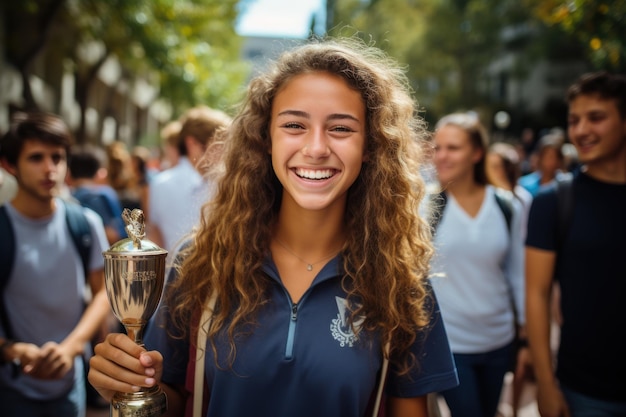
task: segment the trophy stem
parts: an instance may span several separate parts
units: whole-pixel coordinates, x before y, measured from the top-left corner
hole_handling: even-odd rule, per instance
[[[141,346],[144,346],[142,340],[142,333],[143,327],[141,326],[124,324],[125,329],[127,334],[131,339],[135,341],[135,343]]]

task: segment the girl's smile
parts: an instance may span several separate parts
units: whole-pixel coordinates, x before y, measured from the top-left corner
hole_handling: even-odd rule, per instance
[[[360,173],[365,146],[365,108],[360,93],[350,88],[343,79],[325,72],[316,72],[296,76],[283,87],[276,96],[273,103],[270,130],[272,141],[271,149],[273,168],[285,191],[284,198],[307,210],[318,210],[345,204],[346,193]]]

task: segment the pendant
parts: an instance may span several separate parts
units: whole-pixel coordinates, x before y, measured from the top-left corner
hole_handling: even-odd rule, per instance
[[[313,267],[313,265],[311,264],[307,264],[306,270],[307,269],[308,271],[312,271]]]

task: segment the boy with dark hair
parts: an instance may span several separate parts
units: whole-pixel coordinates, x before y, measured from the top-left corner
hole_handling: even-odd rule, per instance
[[[57,198],[67,172],[67,157],[72,141],[67,125],[57,116],[47,113],[19,113],[14,118],[10,128],[0,143],[0,157],[4,168],[16,178],[18,185],[17,194],[10,202],[0,207],[2,214],[2,272],[0,290],[0,400],[3,417],[58,415],[83,417],[85,413],[84,355],[93,337],[110,311],[104,285],[102,252],[107,244],[102,222],[96,213]],[[87,233],[83,235],[81,244],[76,243],[73,222],[84,223]],[[85,293],[91,293],[90,303],[85,304]]]
[[[527,306],[527,329],[537,382],[539,411],[543,417],[626,416],[626,342],[621,332],[626,322],[626,311],[622,307],[626,284],[626,264],[623,259],[626,222],[626,77],[600,72],[582,76],[567,92],[569,138],[578,151],[581,170],[575,174],[570,186],[569,210],[559,210],[565,198],[557,185],[542,190],[533,201],[529,218],[526,254]],[[560,307],[563,319],[555,374],[550,351],[550,301],[553,280],[557,280],[561,288]]]
[[[106,181],[107,172],[106,167],[106,154],[103,149],[90,145],[83,145],[72,148],[69,160],[69,171],[68,182],[71,187],[72,196],[79,201],[82,206],[90,208],[100,215],[104,225],[108,241],[111,245],[126,236],[122,217],[122,208],[116,192]]]

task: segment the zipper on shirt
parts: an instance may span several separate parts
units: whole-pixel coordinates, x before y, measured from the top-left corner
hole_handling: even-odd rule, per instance
[[[293,358],[293,350],[295,338],[295,333],[297,321],[298,308],[298,304],[296,303],[291,305],[291,313],[288,331],[286,346],[285,355],[285,359],[290,360]]]

